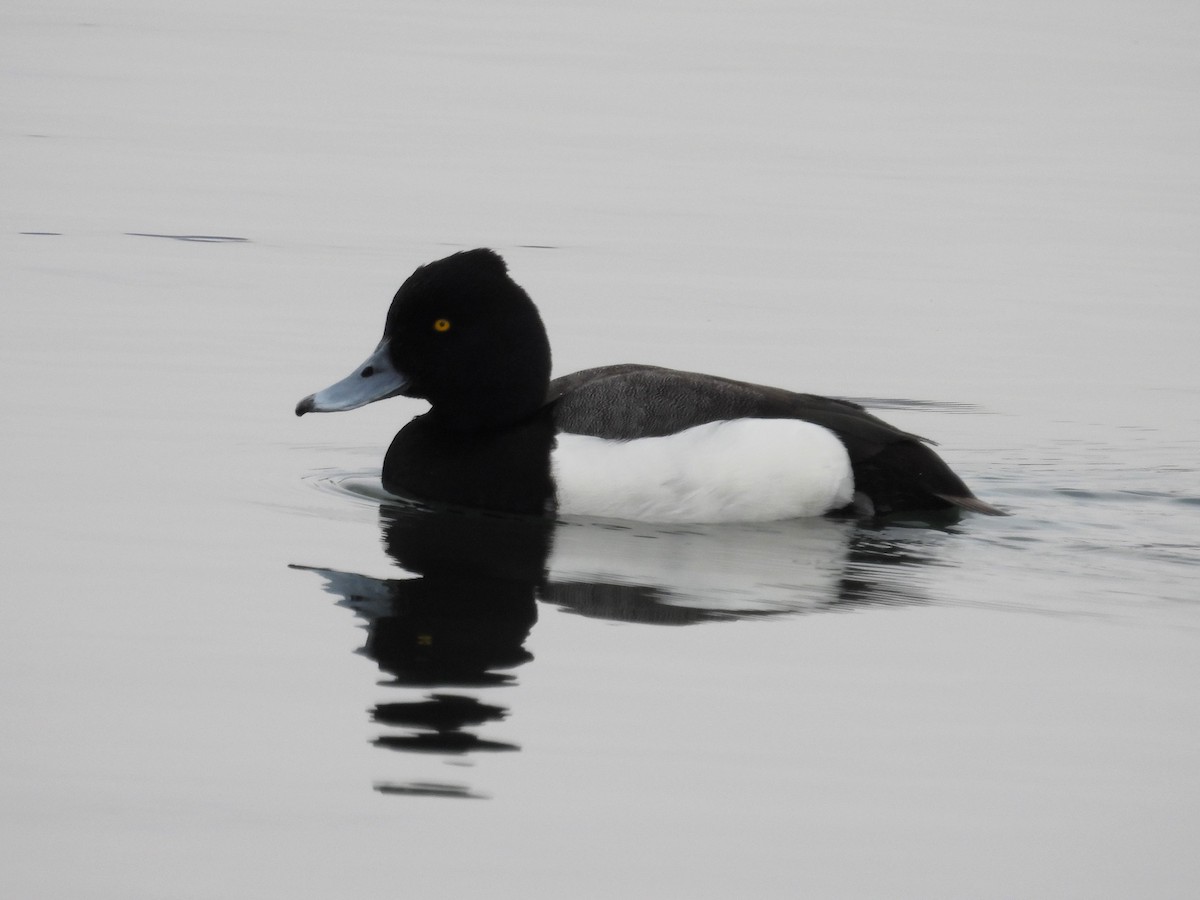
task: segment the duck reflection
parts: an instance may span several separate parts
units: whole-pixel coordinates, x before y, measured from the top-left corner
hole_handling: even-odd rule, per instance
[[[541,598],[566,610],[590,617],[659,625],[675,625],[890,604],[918,604],[927,602],[915,570],[935,561],[949,521],[880,525],[824,518],[755,524],[670,527],[625,523],[560,523],[554,534],[553,552]]]
[[[506,671],[533,658],[523,645],[537,618],[536,595],[544,581],[553,528],[553,521],[400,505],[384,505],[380,515],[385,550],[392,560],[414,578],[381,579],[306,566],[326,578],[327,588],[366,623],[367,639],[361,650],[391,678],[382,684],[412,688],[482,688],[506,684],[513,679]],[[374,740],[378,746],[398,750],[456,754],[492,750],[516,750],[516,745],[484,740],[464,729],[504,719],[508,711],[470,697],[442,691],[420,702],[379,704],[371,712],[373,720],[384,726],[410,729],[406,734],[388,733]]]
[[[325,578],[327,589],[364,621],[368,637],[361,650],[388,676],[385,685],[431,691],[418,701],[380,703],[371,710],[372,720],[387,730],[373,744],[391,750],[453,756],[520,749],[517,744],[480,737],[477,730],[507,718],[508,708],[461,692],[513,684],[512,670],[533,659],[524,644],[537,620],[539,600],[580,616],[631,623],[674,626],[886,604],[927,603],[913,570],[935,561],[944,531],[934,528],[869,527],[850,520],[814,519],[756,525],[671,527],[611,522],[567,522],[389,502],[379,508],[383,547],[392,561],[411,577],[384,579],[304,566]],[[476,796],[459,786],[418,783],[377,785],[383,793]]]

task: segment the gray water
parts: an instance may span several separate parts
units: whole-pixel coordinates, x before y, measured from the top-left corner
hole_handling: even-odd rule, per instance
[[[0,11],[3,130],[2,510],[0,888],[5,897],[1183,897],[1195,895],[1200,814],[1200,475],[1198,73],[1196,8],[1178,4],[964,4],[568,3],[35,3],[16,0]],[[421,514],[380,502],[377,469],[391,434],[423,405],[402,398],[341,416],[294,418],[295,401],[345,373],[375,344],[392,291],[416,265],[479,244],[497,248],[541,307],[555,350],[555,373],[626,360],[693,369],[865,401],[898,426],[929,436],[979,495],[1013,514],[935,527],[813,521],[684,529],[573,520],[549,525]]]

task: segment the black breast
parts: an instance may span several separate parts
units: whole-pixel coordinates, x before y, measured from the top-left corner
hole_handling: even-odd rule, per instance
[[[541,515],[552,509],[554,495],[549,456],[554,445],[554,428],[548,408],[526,420],[500,429],[461,431],[443,427],[432,413],[413,419],[395,436],[383,461],[383,486],[392,493],[418,499],[505,512]]]

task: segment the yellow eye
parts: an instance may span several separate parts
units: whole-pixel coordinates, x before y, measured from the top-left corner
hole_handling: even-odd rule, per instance
[[[434,330],[440,333],[447,332],[451,327],[451,323],[448,319],[440,318],[433,323]]]

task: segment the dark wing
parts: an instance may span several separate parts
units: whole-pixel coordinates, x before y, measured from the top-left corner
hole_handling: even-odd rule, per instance
[[[550,385],[548,398],[554,405],[554,421],[558,430],[618,440],[663,436],[709,422],[742,418],[790,418],[813,422],[834,432],[846,443],[852,458],[871,455],[895,440],[922,441],[921,437],[899,430],[850,401],[803,394],[718,377],[636,364],[627,364],[585,370],[555,379]]]
[[[637,364],[626,364],[584,370],[553,380],[547,396],[558,431],[621,440],[670,435],[707,422],[745,418],[790,418],[811,422],[833,431],[846,447],[855,473],[857,491],[869,497],[878,513],[902,509],[934,508],[948,504],[983,512],[996,511],[978,499],[919,436],[898,429],[849,401],[799,393],[717,377]]]

